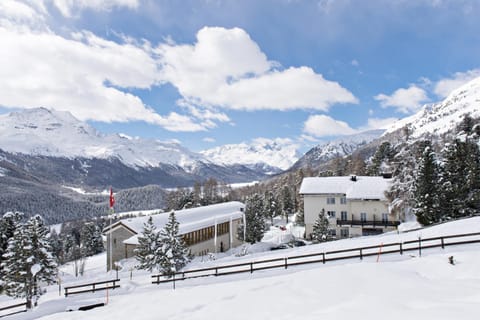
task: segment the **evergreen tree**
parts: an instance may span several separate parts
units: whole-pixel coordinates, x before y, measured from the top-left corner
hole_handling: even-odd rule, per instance
[[[367,169],[367,174],[371,176],[377,176],[381,174],[386,168],[390,166],[390,164],[394,157],[394,151],[390,143],[391,142],[383,142],[377,149],[372,159],[370,164]]]
[[[265,230],[265,223],[263,215],[263,204],[262,197],[257,193],[252,196],[247,197],[245,209],[245,218],[246,226],[243,225],[243,223],[239,226],[238,233],[238,238],[252,244],[260,241],[263,237]],[[245,232],[245,239],[244,236],[244,230]]]
[[[85,256],[91,256],[103,252],[104,249],[102,236],[100,228],[95,223],[91,222],[87,222],[82,226],[81,239],[81,245],[83,252]]]
[[[7,251],[4,255],[5,260],[2,264],[4,268],[5,290],[7,295],[19,298],[26,298],[28,308],[32,308],[32,302],[36,305],[39,297],[43,292],[39,283],[45,283],[50,284],[55,281],[57,272],[57,266],[52,255],[48,236],[48,228],[45,226],[41,217],[37,215],[31,218],[24,224],[20,224],[15,230],[13,238],[9,239]]]
[[[3,256],[6,252],[8,245],[9,240],[13,237],[15,231],[20,222],[22,221],[24,216],[23,213],[17,212],[6,212],[0,219],[0,293],[4,292],[3,291],[3,272],[2,261],[4,260]]]
[[[304,211],[305,210],[299,210],[296,215],[295,218],[295,224],[299,226],[305,226]]]
[[[439,179],[438,168],[433,150],[429,141],[424,141],[424,149],[417,172],[417,175],[414,186],[415,190],[414,192],[415,198],[414,212],[417,217],[418,222],[424,225],[428,225],[442,220],[442,215],[440,206],[439,191],[438,184],[439,186]]]
[[[323,208],[320,213],[313,226],[313,231],[312,236],[313,240],[319,242],[323,242],[329,240],[329,223],[328,219],[325,214],[325,210]]]
[[[281,193],[282,197],[283,213],[286,218],[286,223],[288,223],[288,215],[292,214],[294,210],[294,201],[289,187],[288,186],[284,186]]]
[[[138,237],[139,244],[134,250],[138,263],[137,268],[147,270],[151,272],[153,269],[158,268],[159,263],[159,259],[157,256],[157,251],[160,246],[160,237],[155,225],[153,224],[153,220],[151,215],[145,224],[144,222],[143,231]]]
[[[159,236],[160,245],[156,250],[155,254],[159,260],[159,265],[160,269],[164,275],[171,275],[183,268],[191,259],[191,256],[188,248],[179,234],[179,224],[176,219],[174,211],[171,211],[168,221],[163,229],[160,231]]]
[[[276,216],[280,215],[281,213],[280,203],[275,195],[275,193],[271,191],[267,191],[265,195],[264,204],[264,209],[265,217],[270,220],[272,226],[274,224],[273,219]]]

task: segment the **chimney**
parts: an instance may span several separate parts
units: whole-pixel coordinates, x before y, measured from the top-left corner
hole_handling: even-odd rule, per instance
[[[356,175],[352,175],[350,179],[351,181],[356,182],[357,180],[357,176]]]

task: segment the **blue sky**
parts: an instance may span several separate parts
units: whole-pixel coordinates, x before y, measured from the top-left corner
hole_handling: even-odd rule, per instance
[[[233,1],[198,0],[185,1],[121,0],[39,0],[31,1],[1,0],[0,9],[0,113],[42,106],[71,112],[79,119],[88,121],[103,133],[119,132],[134,136],[178,141],[189,149],[197,151],[225,144],[248,142],[260,137],[272,139],[283,138],[282,143],[296,143],[301,151],[332,137],[386,126],[393,121],[416,112],[423,104],[443,99],[449,92],[472,78],[480,76],[480,1],[417,0],[365,1],[341,0],[297,1],[293,0]]]

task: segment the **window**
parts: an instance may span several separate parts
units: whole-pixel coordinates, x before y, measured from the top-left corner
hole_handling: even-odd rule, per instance
[[[335,204],[335,198],[333,197],[328,197],[327,200],[327,204]]]
[[[339,230],[341,231],[341,237],[344,238],[348,238],[349,236],[349,229],[347,228],[343,228]]]
[[[341,220],[345,221],[349,219],[348,218],[347,211],[341,211]]]
[[[368,221],[367,220],[367,214],[363,212],[359,214],[361,215],[361,221],[364,222]]]
[[[388,214],[386,213],[382,213],[382,222],[384,223],[388,222]]]
[[[341,197],[340,200],[340,204],[347,204],[347,200],[346,197]]]
[[[336,216],[336,212],[334,211],[327,211],[328,218],[335,218]]]

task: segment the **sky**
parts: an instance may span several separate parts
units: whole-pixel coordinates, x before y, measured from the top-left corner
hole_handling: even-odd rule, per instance
[[[282,144],[294,144],[303,152],[322,141],[371,129],[385,128],[394,121],[415,113],[425,104],[442,100],[454,89],[480,75],[480,0],[365,0],[319,0],[315,1],[285,0],[240,1],[204,0],[179,1],[167,0],[0,0],[0,113],[39,107],[68,111],[80,120],[88,122],[103,133],[121,133],[133,136],[177,142],[194,151],[266,138]]]

